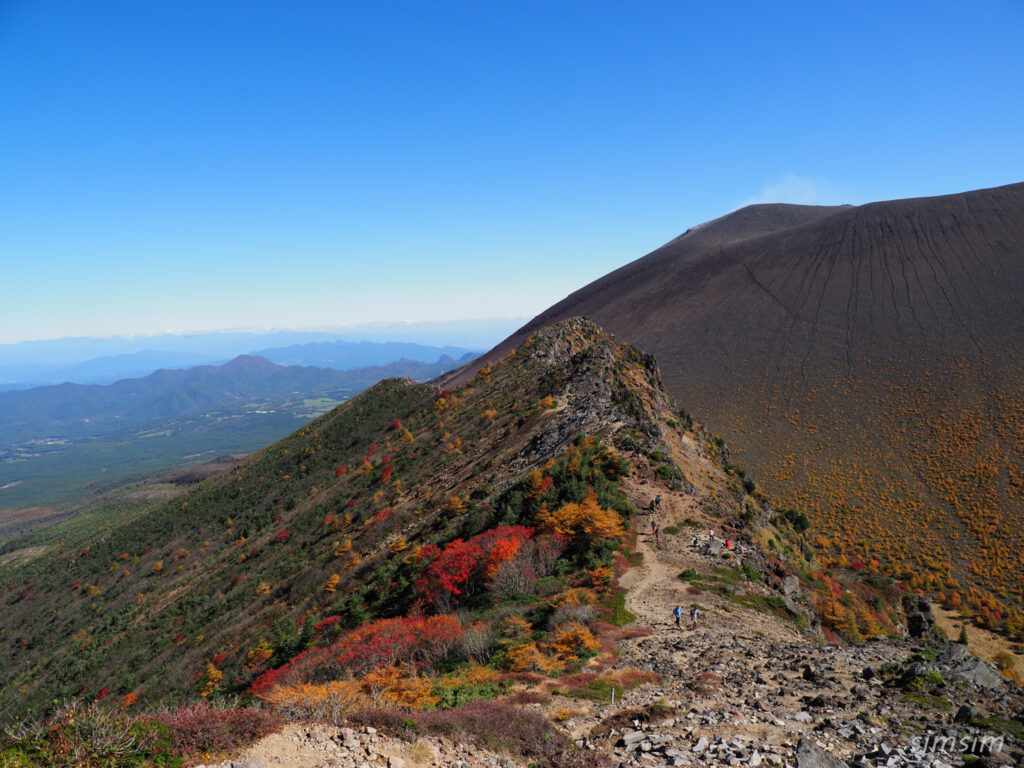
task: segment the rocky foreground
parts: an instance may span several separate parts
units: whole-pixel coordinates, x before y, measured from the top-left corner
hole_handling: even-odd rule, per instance
[[[927,608],[923,605],[916,638],[876,640],[853,646],[829,645],[798,628],[798,622],[744,608],[727,595],[696,589],[679,578],[680,571],[709,575],[722,564],[719,546],[709,547],[708,531],[691,525],[658,545],[644,532],[637,539],[645,564],[626,573],[621,583],[628,588],[627,607],[654,633],[620,643],[618,665],[657,673],[660,683],[641,685],[616,701],[597,704],[561,697],[555,688],[549,702],[531,705],[548,713],[572,713],[563,725],[588,758],[580,764],[618,766],[726,766],[818,768],[919,766],[933,768],[1022,764],[1024,756],[1020,738],[1024,700],[1021,689],[957,644],[947,643],[929,626]],[[258,743],[237,760],[220,763],[216,768],[384,768],[511,766],[527,765],[526,759],[481,751],[468,744],[432,737],[406,742],[369,727],[354,728],[295,725]],[[701,518],[694,495],[666,493],[664,509],[658,516],[661,527]],[[645,508],[657,489],[639,478],[629,490],[638,508]],[[731,586],[731,595],[774,596],[766,585],[750,582]],[[679,627],[671,611],[676,604],[687,608]],[[802,600],[797,586],[786,597],[797,608]],[[689,607],[700,606],[696,625],[689,618]],[[638,530],[649,530],[648,518],[636,520]]]

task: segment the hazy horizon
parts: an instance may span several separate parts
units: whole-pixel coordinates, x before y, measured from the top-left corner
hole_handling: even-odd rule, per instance
[[[525,316],[515,317],[497,317],[442,320],[379,321],[359,323],[315,326],[269,327],[227,327],[203,329],[172,329],[148,332],[134,332],[113,333],[105,335],[73,334],[40,338],[18,338],[11,341],[0,329],[0,355],[4,349],[21,345],[44,344],[71,341],[140,341],[173,338],[188,339],[192,337],[221,335],[254,336],[281,334],[304,334],[337,337],[347,341],[373,340],[377,337],[385,336],[404,341],[407,335],[411,338],[425,333],[442,334],[451,329],[456,335],[475,332],[486,334],[488,329],[501,329],[521,326],[531,318]]]
[[[1024,180],[1024,50],[1018,45],[1024,6],[1003,0],[978,6],[917,1],[895,5],[877,0],[846,7],[803,1],[780,5],[576,2],[547,5],[454,3],[375,5],[185,0],[171,4],[101,0],[77,11],[61,3],[14,1],[0,4],[0,68],[18,75],[0,80],[5,117],[0,153],[0,227],[4,234],[0,341],[158,333],[170,329],[335,327],[366,322],[532,316],[588,283],[656,248],[688,229],[751,202],[839,204],[954,193]]]

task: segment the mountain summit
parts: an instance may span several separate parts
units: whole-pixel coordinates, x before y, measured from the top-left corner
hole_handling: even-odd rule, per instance
[[[1024,549],[1024,183],[960,194],[841,207],[754,205],[692,229],[657,250],[574,292],[480,359],[496,359],[535,331],[570,315],[588,315],[614,335],[656,356],[669,392],[726,438],[734,459],[752,469],[778,501],[807,511],[819,533],[818,547],[837,564],[878,560],[891,572],[953,605],[968,604],[980,623],[1024,632],[1024,560],[1008,555]],[[474,374],[476,363],[446,380],[454,384]]]

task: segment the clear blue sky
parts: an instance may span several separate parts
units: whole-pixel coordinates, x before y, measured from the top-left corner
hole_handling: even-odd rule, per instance
[[[1014,0],[981,2],[549,2],[313,3],[210,0],[0,1],[0,342],[78,335],[136,334],[186,329],[329,327],[352,322],[530,316],[596,277],[647,252],[691,226],[755,200],[836,203],[947,193],[1024,181],[1024,3]]]

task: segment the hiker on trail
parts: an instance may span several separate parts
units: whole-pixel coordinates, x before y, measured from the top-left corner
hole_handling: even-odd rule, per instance
[[[648,508],[648,512],[653,515],[656,509],[656,504],[655,500],[652,499],[649,503]]]
[[[653,518],[651,520],[651,525],[652,535],[656,533],[657,529],[657,524],[656,520]]]
[[[695,534],[693,534],[692,539],[691,546],[696,549],[698,542],[698,536]]]
[[[690,612],[690,616],[692,623],[693,627],[696,627],[698,622],[697,623],[699,612],[697,606],[693,606]]]
[[[673,614],[675,618],[676,626],[681,628],[681,618],[683,614],[683,609],[678,605],[673,609]]]
[[[653,525],[653,532],[656,542],[656,544],[660,546],[660,529],[655,522]]]
[[[727,550],[731,550],[732,548],[732,543],[730,539],[726,539],[725,546]]]
[[[654,506],[657,510],[661,510],[661,497],[659,493],[655,498],[653,502]]]
[[[715,537],[714,536],[714,532],[712,528],[709,528],[708,531],[709,540],[713,541]]]

